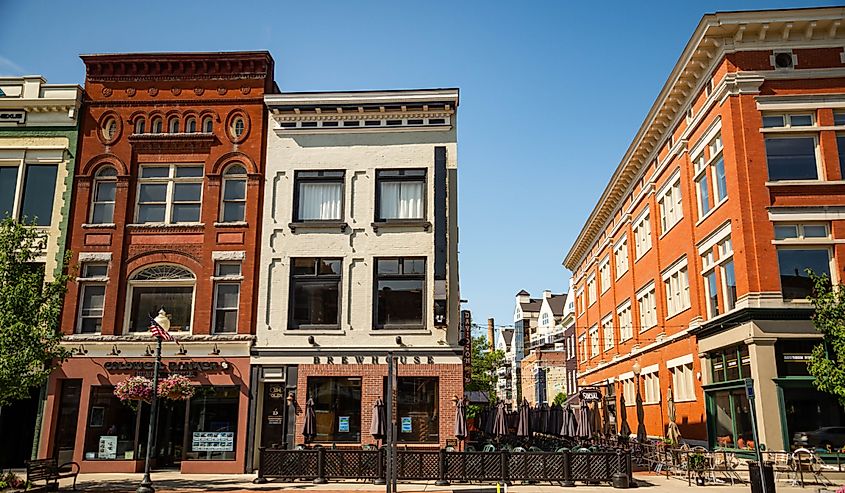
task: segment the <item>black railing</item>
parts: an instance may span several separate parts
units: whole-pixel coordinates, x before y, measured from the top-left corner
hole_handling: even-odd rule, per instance
[[[470,482],[499,482],[528,481],[573,484],[576,480],[588,483],[613,482],[614,476],[623,475],[632,483],[631,454],[621,450],[609,451],[513,452],[505,450],[494,452],[459,452],[398,450],[396,454],[396,471],[398,480],[404,481],[436,479],[440,485],[453,481]],[[258,475],[259,482],[267,479],[300,480],[322,483],[328,480],[349,479],[379,482],[384,480],[386,454],[381,450],[335,450],[331,449],[285,450],[261,448]]]

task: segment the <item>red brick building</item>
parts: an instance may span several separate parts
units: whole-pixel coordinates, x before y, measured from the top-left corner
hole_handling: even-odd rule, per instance
[[[708,441],[709,445],[740,449],[752,447],[750,408],[742,379],[754,379],[760,439],[771,451],[790,447],[806,431],[845,424],[842,408],[830,396],[815,391],[805,364],[820,336],[809,319],[811,307],[805,298],[810,288],[806,267],[829,275],[835,282],[842,281],[845,231],[845,60],[842,8],[718,13],[703,17],[563,264],[574,273],[580,385],[610,387],[632,407],[638,391],[645,402],[645,425],[648,436],[665,436],[668,421],[665,396],[671,387],[677,404],[677,422],[684,437]],[[632,431],[638,428],[633,407],[627,413]],[[615,413],[620,401],[613,397],[610,410]]]
[[[70,284],[64,308],[62,329],[73,356],[50,378],[39,455],[80,462],[82,471],[132,472],[142,469],[149,411],[147,404],[136,411],[120,403],[113,394],[114,385],[132,375],[151,373],[155,343],[148,331],[150,317],[164,306],[178,343],[164,343],[163,355],[168,374],[184,374],[200,387],[193,399],[163,405],[159,416],[156,467],[180,467],[183,472],[244,472],[248,453],[250,376],[249,352],[254,340],[256,269],[258,259],[267,117],[262,96],[274,90],[274,62],[268,52],[214,53],[85,55],[86,74],[79,154],[68,233],[78,280]]]

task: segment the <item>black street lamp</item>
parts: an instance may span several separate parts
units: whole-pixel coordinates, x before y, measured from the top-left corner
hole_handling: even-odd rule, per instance
[[[150,420],[148,428],[148,435],[145,459],[144,476],[139,486],[136,491],[138,493],[154,493],[155,489],[152,484],[150,474],[151,456],[157,420],[158,402],[158,388],[159,369],[161,362],[162,336],[156,335],[157,343],[155,355],[155,364],[153,374],[153,393],[151,403]],[[157,325],[167,333],[170,327],[170,321],[163,307],[153,321]]]

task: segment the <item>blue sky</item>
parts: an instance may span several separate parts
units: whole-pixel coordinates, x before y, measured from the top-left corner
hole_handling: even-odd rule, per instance
[[[150,0],[139,2],[87,1],[82,3],[0,0],[0,74],[43,74],[52,83],[83,83],[84,72],[79,53],[174,51],[270,50],[276,61],[276,80],[283,91],[386,89],[457,86],[462,90],[459,112],[459,203],[461,291],[478,324],[493,316],[499,325],[511,323],[515,292],[525,289],[538,296],[542,290],[565,291],[569,274],[560,264],[702,15],[715,11],[832,5],[836,2],[767,1],[557,2],[429,1],[339,1],[185,2]]]

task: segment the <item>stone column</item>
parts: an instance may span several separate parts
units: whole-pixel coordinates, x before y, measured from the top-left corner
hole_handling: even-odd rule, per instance
[[[776,338],[753,337],[744,341],[748,345],[751,362],[751,375],[754,381],[756,400],[756,414],[759,438],[761,443],[765,444],[768,450],[785,450],[782,433],[782,422],[777,387],[773,379],[777,377],[777,371],[775,345]]]

